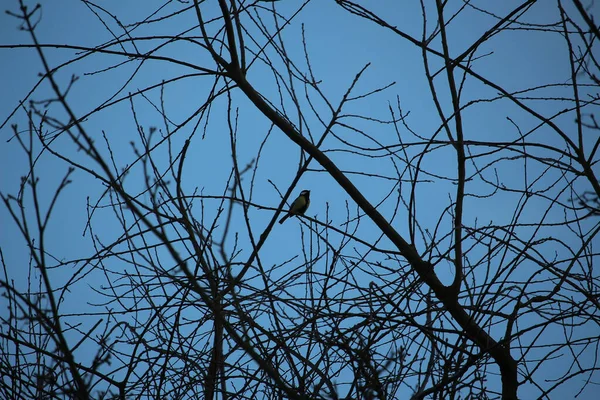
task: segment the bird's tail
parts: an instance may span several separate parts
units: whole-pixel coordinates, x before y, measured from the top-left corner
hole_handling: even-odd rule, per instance
[[[279,221],[279,224],[282,224],[288,217],[289,219],[290,214],[288,214],[284,215]]]

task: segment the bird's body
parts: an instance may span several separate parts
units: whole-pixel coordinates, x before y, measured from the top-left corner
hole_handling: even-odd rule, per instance
[[[309,207],[310,203],[310,190],[303,190],[297,198],[293,202],[291,206],[286,215],[282,217],[279,221],[281,225],[285,220],[291,216],[296,215],[303,215]]]

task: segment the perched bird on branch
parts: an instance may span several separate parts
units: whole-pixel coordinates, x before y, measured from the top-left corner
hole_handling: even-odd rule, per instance
[[[303,190],[297,198],[293,202],[291,206],[286,215],[282,217],[279,221],[281,225],[285,220],[291,216],[296,215],[303,215],[309,207],[310,203],[310,190]]]

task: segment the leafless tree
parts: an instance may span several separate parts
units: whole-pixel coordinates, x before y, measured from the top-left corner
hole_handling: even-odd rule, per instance
[[[0,366],[2,398],[347,399],[570,398],[591,394],[599,375],[599,277],[597,273],[600,183],[598,179],[599,33],[593,2],[521,0],[494,5],[468,0],[396,2],[195,0],[137,4],[131,14],[84,0],[76,4],[102,26],[93,45],[82,45],[76,34],[69,43],[52,43],[39,33],[48,20],[43,7],[19,1],[11,5],[7,15],[19,23],[29,39],[0,46],[3,56],[13,51],[36,52],[42,71],[38,81],[2,123],[0,133],[23,163],[7,167],[24,176],[18,186],[2,185],[4,243],[0,243],[2,311]],[[348,76],[347,59],[332,58],[310,31],[309,10],[327,9],[331,33],[347,28],[337,18],[348,20],[361,30],[361,46],[374,46],[383,36],[397,47],[385,49],[402,63],[382,69],[377,58],[356,69],[343,88],[331,81]],[[554,82],[523,83],[519,76],[489,72],[507,53],[523,64],[545,65],[520,53],[519,44],[537,36],[556,44],[568,73]],[[307,186],[313,188],[313,204],[306,215],[275,224],[295,195]],[[396,82],[421,80],[428,89],[428,106]],[[480,27],[458,41],[457,27],[478,21]],[[318,71],[331,62],[341,77],[321,77]],[[422,30],[403,29],[402,20],[420,21]]]

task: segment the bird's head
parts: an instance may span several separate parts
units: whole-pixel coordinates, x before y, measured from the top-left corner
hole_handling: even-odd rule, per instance
[[[302,196],[309,197],[310,195],[310,190],[304,190],[299,194]]]

